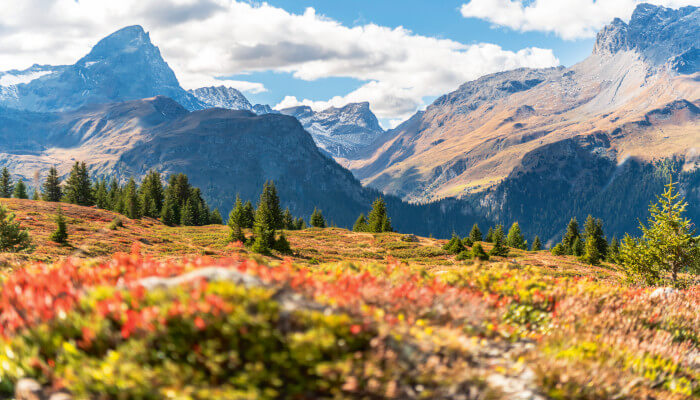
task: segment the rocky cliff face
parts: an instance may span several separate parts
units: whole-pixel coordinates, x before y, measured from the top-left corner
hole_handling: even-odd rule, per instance
[[[253,111],[253,107],[245,96],[239,91],[233,88],[222,86],[212,87],[204,87],[189,91],[189,93],[196,97],[202,103],[211,108],[215,107],[236,110],[240,110]]]
[[[35,66],[26,71],[17,71],[4,75],[6,83],[2,83],[1,77],[0,105],[11,108],[35,111],[63,111],[76,109],[87,104],[104,103],[145,98],[161,95],[171,97],[189,110],[200,109],[205,106],[193,96],[181,88],[173,72],[161,56],[159,49],[151,43],[149,35],[139,26],[130,26],[122,29],[101,40],[90,53],[73,65],[65,66],[45,66],[42,71],[37,71]],[[20,82],[12,82],[8,76],[16,76],[20,78]]]
[[[384,132],[375,115],[370,111],[369,103],[352,103],[340,108],[332,107],[316,113],[308,106],[295,107],[279,110],[283,114],[297,118],[304,127],[312,136],[318,147],[334,157],[344,158],[366,147]]]

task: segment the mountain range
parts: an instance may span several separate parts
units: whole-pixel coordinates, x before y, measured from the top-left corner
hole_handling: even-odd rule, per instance
[[[64,174],[75,160],[86,160],[95,176],[140,177],[153,167],[165,173],[185,172],[201,187],[209,202],[227,212],[237,193],[254,200],[264,180],[275,179],[283,198],[296,214],[306,215],[317,205],[337,224],[348,227],[381,191],[387,196],[397,228],[423,234],[448,235],[454,230],[463,231],[472,222],[509,224],[517,220],[528,235],[540,234],[544,239],[555,239],[568,219],[591,213],[606,220],[608,234],[634,231],[637,220],[663,184],[663,171],[672,167],[681,173],[682,187],[690,203],[691,218],[700,222],[700,73],[700,12],[696,6],[672,9],[644,4],[638,6],[628,24],[618,18],[599,32],[592,55],[570,68],[521,69],[488,75],[462,85],[394,129],[384,132],[367,102],[318,111],[305,106],[276,110],[267,105],[252,105],[239,90],[222,86],[185,90],[141,26],[129,26],[101,40],[90,53],[71,66],[34,65],[28,70],[0,72],[0,164],[31,181],[36,172],[42,173],[55,164]]]

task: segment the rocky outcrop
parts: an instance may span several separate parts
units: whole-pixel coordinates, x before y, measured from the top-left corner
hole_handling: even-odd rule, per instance
[[[213,107],[224,108],[234,110],[240,110],[253,111],[253,107],[245,96],[239,91],[233,88],[222,86],[205,87],[188,91],[208,107]]]

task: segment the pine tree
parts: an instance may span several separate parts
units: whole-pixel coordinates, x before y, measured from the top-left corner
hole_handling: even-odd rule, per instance
[[[292,252],[290,243],[289,242],[283,232],[282,232],[279,237],[275,242],[274,248],[281,253],[287,254]]]
[[[367,221],[365,217],[364,213],[361,213],[354,224],[352,230],[355,232],[367,232],[369,228]]]
[[[21,178],[20,178],[18,182],[16,184],[14,188],[13,195],[14,198],[21,199],[28,199],[27,189],[26,186]]]
[[[579,226],[576,217],[573,217],[567,226],[566,231],[562,239],[562,245],[565,250],[566,254],[574,254],[573,249],[575,240],[580,239]]]
[[[295,230],[294,219],[291,212],[289,208],[287,207],[283,213],[282,222],[283,220],[283,229],[290,230]]]
[[[95,200],[95,204],[98,208],[103,209],[109,209],[110,207],[108,195],[107,185],[105,180],[101,178],[101,180],[97,182],[94,188],[94,192],[93,196]]]
[[[216,209],[214,209],[210,216],[210,224],[215,225],[222,225],[223,223],[223,219],[217,207]]]
[[[306,229],[306,224],[303,218],[300,217],[296,219],[295,224],[295,229],[297,230],[301,230]]]
[[[582,242],[580,237],[576,237],[573,243],[571,250],[568,254],[573,255],[578,257],[582,256],[585,249],[584,247],[584,243]]]
[[[567,254],[567,252],[563,245],[564,244],[558,243],[551,249],[551,253],[554,255],[558,256],[562,256]]]
[[[598,265],[600,262],[602,257],[599,251],[598,245],[594,237],[590,237],[586,239],[585,244],[581,258],[583,261],[592,265]]]
[[[41,199],[41,197],[38,190],[36,189],[34,189],[32,197],[32,200],[37,201]]]
[[[489,243],[493,243],[494,241],[494,232],[493,228],[490,227],[487,232],[487,234],[485,240],[485,241]]]
[[[246,201],[243,206],[243,212],[242,227],[245,228],[252,229],[254,224],[255,212],[251,201]]]
[[[139,189],[139,200],[141,208],[141,215],[153,218],[159,218],[164,201],[165,195],[160,173],[152,169],[144,178]]]
[[[536,235],[534,239],[532,244],[531,251],[538,251],[542,249],[542,244],[540,239],[539,236]]]
[[[253,227],[255,239],[251,249],[255,252],[263,254],[268,253],[275,244],[275,232],[273,216],[268,207],[268,202],[264,201],[261,201],[256,212],[255,216],[254,229]]]
[[[522,233],[518,222],[514,222],[509,230],[508,235],[506,241],[507,246],[513,248],[527,250],[527,244]]]
[[[471,247],[475,243],[470,237],[466,237],[462,240],[462,244],[466,247]]]
[[[137,219],[141,217],[140,213],[141,209],[138,196],[138,190],[134,179],[130,178],[123,195],[124,197],[124,205],[125,207],[124,214],[128,217],[132,219]]]
[[[461,239],[453,232],[452,236],[449,242],[443,246],[443,249],[448,252],[452,254],[458,254],[466,250],[466,249],[462,243]]]
[[[479,242],[483,240],[481,231],[480,230],[478,224],[475,223],[472,228],[469,234],[469,237],[473,243],[475,242]]]
[[[321,211],[316,208],[314,208],[314,210],[312,214],[311,213],[310,222],[311,226],[317,228],[324,228],[326,227],[326,223]]]
[[[57,229],[50,235],[50,240],[57,243],[62,243],[60,244],[66,243],[68,236],[66,222],[61,208],[59,205],[57,215],[55,221],[57,225]]]
[[[66,186],[64,192],[65,199],[69,203],[85,206],[93,205],[91,183],[87,167],[84,162],[81,163],[76,161],[66,182]]]
[[[15,214],[10,212],[6,207],[0,204],[0,252],[17,252],[31,248],[31,240],[27,230],[22,230],[19,222],[15,222]]]
[[[604,235],[602,219],[595,219],[589,214],[584,225],[584,233],[583,237],[587,246],[590,240],[596,248],[596,253],[600,258],[604,258],[607,252],[608,243]]]
[[[471,250],[471,253],[472,257],[480,260],[484,260],[484,261],[489,259],[489,255],[485,252],[482,246],[479,242],[476,242],[473,246]]]
[[[119,185],[115,179],[111,179],[109,186],[107,200],[108,198],[108,204],[107,209],[114,211],[118,210],[118,204],[121,197],[120,189]]]
[[[163,207],[161,211],[160,219],[163,223],[167,225],[172,226],[179,225],[180,221],[177,216],[175,201],[174,197],[166,197]]]
[[[615,235],[613,235],[613,237],[610,243],[607,254],[606,255],[606,260],[612,263],[619,263],[620,249],[619,241]]]
[[[274,181],[269,181],[264,184],[263,189],[260,200],[262,202],[267,202],[267,208],[269,211],[272,218],[272,222],[274,229],[284,229],[283,214],[280,204],[280,201]]]
[[[695,236],[695,232],[692,228],[692,222],[683,216],[688,205],[676,188],[676,183],[671,175],[663,195],[657,197],[657,203],[650,205],[649,212],[648,225],[640,223],[642,238],[634,239],[627,235],[624,240],[620,249],[620,257],[623,265],[630,276],[640,277],[648,284],[658,283],[664,273],[670,273],[672,281],[676,283],[680,272],[685,271],[696,273],[700,272],[700,237]]]
[[[505,238],[502,225],[498,225],[496,229],[494,230],[493,235],[494,244],[488,255],[495,256],[507,257],[509,253],[509,249],[505,244]]]
[[[229,235],[230,241],[234,242],[238,241],[244,243],[246,239],[243,232],[243,228],[247,228],[247,223],[245,220],[245,212],[243,204],[239,196],[237,194],[235,204],[233,208],[229,214],[227,224],[230,230]]]
[[[8,169],[5,166],[0,174],[0,198],[9,198],[11,197],[14,185]]]
[[[195,226],[197,223],[197,212],[196,208],[197,204],[190,199],[188,199],[185,204],[181,211],[181,217],[180,224],[183,226]]]
[[[386,204],[383,198],[380,197],[375,200],[372,205],[372,209],[367,217],[368,231],[373,233],[390,232],[393,230],[391,227],[390,219],[387,214]]]
[[[60,180],[57,169],[55,167],[51,167],[48,175],[43,185],[43,200],[50,202],[60,202],[62,195],[62,191],[60,185]]]

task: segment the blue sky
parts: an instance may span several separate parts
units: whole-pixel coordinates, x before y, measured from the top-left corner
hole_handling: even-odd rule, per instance
[[[564,40],[549,32],[519,32],[507,27],[501,27],[477,18],[464,18],[459,10],[464,1],[446,0],[431,1],[423,0],[384,1],[370,0],[355,0],[351,1],[321,0],[302,1],[294,0],[272,0],[267,3],[301,15],[307,7],[313,7],[317,13],[338,21],[347,26],[354,26],[372,23],[393,28],[402,26],[419,35],[451,39],[465,44],[486,42],[497,44],[507,50],[516,51],[528,47],[537,47],[551,49],[562,65],[569,66],[583,59],[592,51],[594,38],[583,38],[571,40]],[[243,75],[235,75],[230,78],[250,81],[263,82],[268,91],[261,93],[245,93],[252,103],[278,104],[287,94],[293,93],[296,97],[319,101],[323,101],[333,96],[349,92],[356,89],[362,85],[362,81],[350,78],[323,78],[312,82],[294,78],[291,73],[271,72],[268,71]],[[425,101],[430,102],[437,96],[426,96]]]

